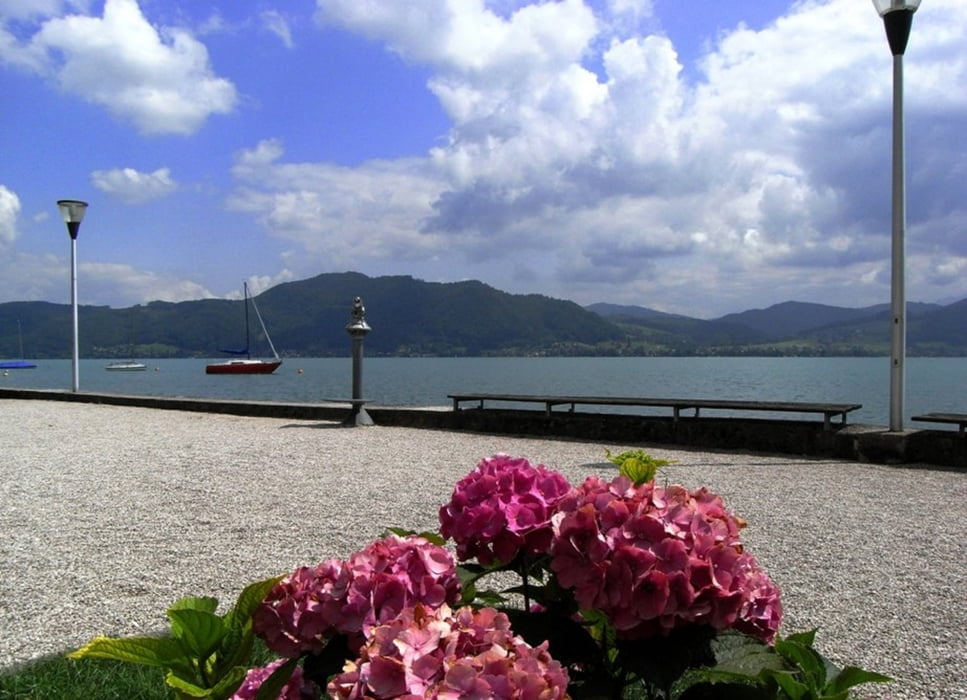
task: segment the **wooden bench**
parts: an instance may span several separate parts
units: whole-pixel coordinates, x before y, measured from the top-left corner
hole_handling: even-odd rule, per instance
[[[914,421],[954,424],[958,425],[958,433],[962,439],[965,435],[965,426],[967,426],[967,414],[957,413],[934,412],[912,417]]]
[[[862,408],[862,404],[845,404],[798,402],[782,402],[708,399],[681,399],[625,397],[579,396],[559,396],[479,393],[447,394],[452,399],[454,411],[459,411],[462,403],[470,401],[477,402],[477,408],[483,409],[486,401],[534,403],[543,404],[548,417],[555,406],[569,405],[572,413],[577,405],[597,405],[639,407],[668,407],[672,409],[674,421],[678,422],[682,410],[694,410],[694,417],[698,417],[701,409],[814,413],[822,413],[824,417],[824,430],[830,431],[833,417],[840,416],[842,425],[846,424],[847,413]]]

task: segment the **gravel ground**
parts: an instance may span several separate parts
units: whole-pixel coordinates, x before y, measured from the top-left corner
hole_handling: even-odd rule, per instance
[[[556,468],[575,484],[588,475],[615,472],[603,455],[636,446],[379,427],[347,429],[334,424],[58,402],[0,400],[0,669],[75,648],[96,635],[134,635],[164,629],[166,606],[185,595],[212,595],[229,604],[245,583],[357,550],[394,525],[420,530],[436,528],[438,507],[448,499],[454,483],[486,456],[502,451]],[[817,647],[830,658],[894,676],[891,686],[864,685],[862,696],[915,700],[967,698],[967,585],[967,474],[919,466],[904,468],[772,455],[690,451],[644,446],[651,455],[676,460],[658,478],[692,487],[708,485],[749,522],[744,541],[781,588],[786,612],[783,633],[818,628]]]

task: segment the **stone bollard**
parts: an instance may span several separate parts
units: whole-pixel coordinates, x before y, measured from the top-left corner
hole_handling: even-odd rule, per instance
[[[343,426],[351,427],[360,426],[369,426],[374,424],[364,407],[366,402],[363,398],[362,386],[363,344],[364,337],[371,329],[365,319],[365,308],[360,297],[354,297],[351,319],[347,325],[346,330],[352,338],[352,407],[350,415],[342,422]]]

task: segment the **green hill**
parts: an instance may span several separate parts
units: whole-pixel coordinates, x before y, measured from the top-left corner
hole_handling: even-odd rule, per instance
[[[365,341],[366,354],[381,356],[600,355],[887,355],[889,351],[889,309],[885,305],[855,309],[791,302],[708,320],[664,313],[641,307],[601,303],[584,308],[572,302],[539,295],[510,295],[479,282],[431,283],[404,276],[370,277],[354,272],[325,274],[272,287],[256,299],[277,350],[284,356],[349,356],[352,342],[346,331],[354,296],[361,296],[367,308],[366,320],[373,329]],[[80,356],[98,358],[147,357],[218,357],[218,349],[244,346],[244,308],[242,302],[210,299],[175,303],[159,301],[123,309],[83,305],[79,308]],[[23,330],[24,355],[31,359],[68,358],[71,346],[71,306],[44,302],[10,302],[0,304],[0,358],[19,358],[18,319]],[[967,299],[950,305],[909,304],[907,350],[909,355],[967,356]],[[266,343],[255,335],[252,342],[253,352],[269,353]]]

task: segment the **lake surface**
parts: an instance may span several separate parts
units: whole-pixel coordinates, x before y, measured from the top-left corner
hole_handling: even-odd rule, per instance
[[[889,358],[644,358],[364,358],[363,395],[374,404],[408,406],[450,406],[447,394],[462,392],[638,396],[666,398],[710,398],[769,401],[808,401],[864,404],[862,409],[850,414],[850,423],[889,425]],[[289,358],[273,375],[205,375],[205,359],[145,360],[147,372],[109,372],[104,369],[110,360],[81,360],[79,371],[80,392],[308,403],[352,395],[352,363],[350,358]],[[967,412],[967,358],[907,358],[906,367],[904,427],[943,428],[939,425],[910,423],[910,416],[933,411]],[[38,360],[36,369],[0,371],[0,387],[65,390],[71,389],[71,360]],[[668,414],[668,409],[641,409],[642,413]]]

